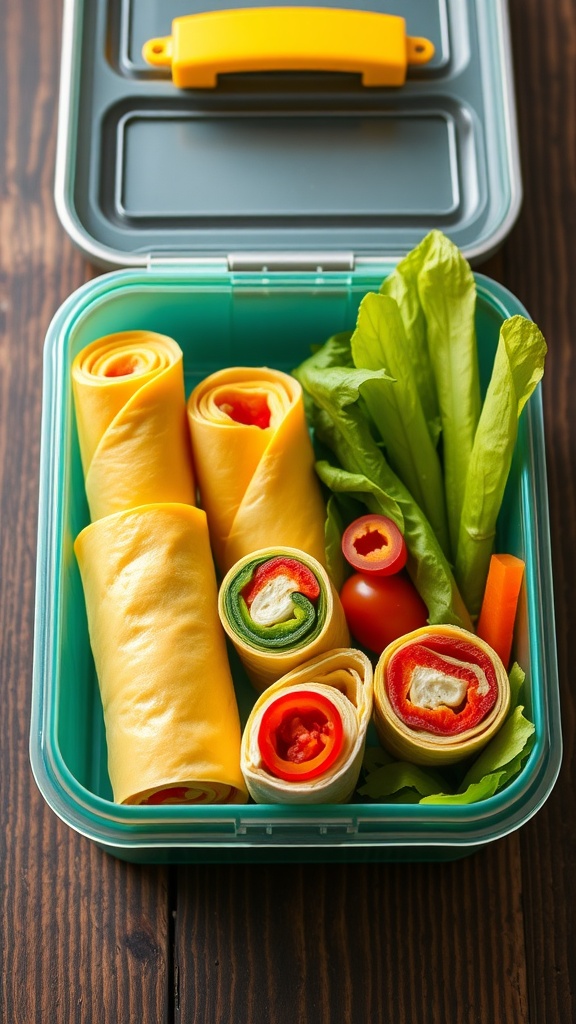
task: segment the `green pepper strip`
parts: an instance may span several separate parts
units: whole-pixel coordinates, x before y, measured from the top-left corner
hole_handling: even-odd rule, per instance
[[[252,620],[247,603],[242,594],[252,581],[255,571],[269,559],[261,557],[245,565],[231,582],[225,595],[224,603],[227,616],[235,632],[258,650],[296,650],[312,642],[320,633],[325,621],[326,611],[326,594],[323,581],[318,578],[319,590],[318,599],[314,602],[300,593],[294,592],[291,596],[295,609],[293,618],[268,627],[258,625]]]

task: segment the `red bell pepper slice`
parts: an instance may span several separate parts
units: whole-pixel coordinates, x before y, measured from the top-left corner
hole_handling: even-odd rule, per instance
[[[407,644],[392,655],[387,667],[386,680],[389,699],[396,714],[408,726],[438,735],[452,736],[473,728],[488,714],[496,702],[498,689],[494,665],[488,654],[472,642],[452,637],[431,637],[420,643]],[[433,708],[420,706],[412,702],[409,697],[415,670],[424,668],[451,678],[464,681],[467,685],[466,695],[460,707],[453,708],[441,703]]]
[[[342,749],[344,734],[342,720],[338,709],[328,698],[317,692],[293,690],[280,695],[268,705],[262,716],[258,736],[258,744],[264,765],[274,776],[285,781],[307,781],[322,775],[337,759]]]
[[[296,591],[314,602],[320,595],[320,585],[314,573],[304,564],[293,558],[285,556],[275,556],[260,564],[255,571],[250,582],[242,589],[242,595],[249,609],[258,594],[273,580],[281,576],[290,578],[294,583]]]
[[[161,805],[165,803],[174,802],[182,803],[189,802],[186,797],[187,791],[186,787],[178,786],[180,787],[170,787],[154,792],[141,803],[148,805]]]
[[[108,365],[105,373],[105,377],[110,378],[114,378],[134,374],[138,367],[138,361],[135,357],[128,354],[119,354],[117,358]]]
[[[241,397],[234,391],[228,396],[220,396],[218,407],[237,423],[244,425],[252,425],[262,429],[267,429],[270,424],[271,415],[266,396],[262,394],[246,394]]]
[[[390,518],[377,514],[370,514],[358,518],[345,529],[342,538],[342,551],[349,564],[359,572],[369,575],[382,576],[394,574],[403,568],[407,560],[407,547],[401,531]]]

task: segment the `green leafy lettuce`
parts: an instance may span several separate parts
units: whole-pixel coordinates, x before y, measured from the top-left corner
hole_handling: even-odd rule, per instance
[[[513,456],[520,413],[543,374],[546,347],[539,329],[530,321],[517,315],[503,323],[486,399],[481,405],[475,325],[476,288],[472,270],[455,245],[439,231],[433,231],[396,267],[377,292],[366,295],[361,301],[355,331],[334,336],[294,372],[304,387],[307,412],[318,440],[328,448],[329,456],[318,461],[318,473],[334,495],[329,530],[329,565],[341,580],[344,569],[337,550],[336,510],[344,527],[350,521],[342,498],[344,494],[393,519],[404,534],[409,552],[408,571],[427,606],[430,622],[470,625],[479,612],[495,537],[496,525]]]
[[[517,435],[519,415],[543,375],[546,346],[543,336],[535,324],[518,315],[505,321],[502,325],[492,373],[475,436],[467,470],[456,554],[456,575],[466,604],[473,616],[479,613],[496,531],[496,524],[512,460]]]
[[[431,436],[421,402],[413,363],[408,350],[406,333],[400,311],[395,301],[387,296],[373,293],[367,295],[361,304],[356,329],[351,340],[351,351],[355,367],[377,370],[384,366],[395,380],[367,379],[361,386],[360,393],[370,416],[384,442],[388,459],[392,467],[400,476],[432,527],[445,555],[450,558],[450,549],[442,469],[436,446]]]
[[[324,460],[317,464],[317,470],[324,483],[335,493],[341,492],[362,500],[370,511],[377,511],[390,517],[404,534],[409,552],[408,568],[416,586],[427,606],[430,622],[458,624],[471,629],[470,618],[460,596],[449,564],[430,524],[405,485],[391,468],[373,434],[361,395],[365,382],[384,382],[390,379],[385,370],[374,371],[332,364],[331,353],[336,346],[342,356],[342,335],[336,340],[330,339],[322,349],[300,365],[294,373],[313,402],[311,420],[317,437],[337,458],[338,466]]]

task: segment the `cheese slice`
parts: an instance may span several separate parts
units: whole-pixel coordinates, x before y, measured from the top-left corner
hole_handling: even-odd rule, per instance
[[[326,571],[317,560],[301,550],[285,547],[271,547],[255,551],[241,559],[229,570],[221,584],[218,600],[218,609],[222,624],[236,650],[253,685],[260,692],[306,660],[334,648],[346,646],[351,642],[345,616],[339,596]],[[256,623],[256,628],[252,634],[231,602],[240,600],[238,595],[234,596],[238,578],[242,578],[246,572],[278,556],[292,558],[300,562],[314,574],[320,586],[321,595],[312,613],[315,617],[309,633],[274,649],[266,643],[265,634],[266,628]],[[271,625],[290,621],[283,615],[279,615]]]
[[[396,757],[420,765],[448,765],[465,759],[482,749],[503,724],[510,706],[510,687],[507,673],[497,653],[475,634],[454,625],[434,625],[423,627],[402,636],[389,645],[381,655],[374,673],[374,721],[381,744]],[[395,658],[411,651],[426,650],[426,644],[436,640],[453,641],[453,656],[448,647],[441,657],[445,671],[445,677],[425,665],[414,665],[411,670],[411,684],[407,694],[408,703],[415,709],[458,709],[466,700],[468,685],[473,685],[475,692],[482,697],[489,689],[481,664],[474,663],[474,651],[478,652],[479,661],[490,666],[495,682],[495,698],[489,710],[474,724],[444,734],[426,727],[424,716],[420,727],[405,721],[395,707],[388,686],[389,667]],[[462,686],[462,675],[454,670],[463,666],[469,682]]]
[[[80,449],[91,520],[95,520],[114,512],[157,501],[195,503],[195,489],[190,442],[187,428],[182,351],[174,339],[148,331],[129,331],[106,336],[91,343],[76,356],[72,368],[72,380]]]
[[[152,504],[109,516],[86,527],[76,539],[75,548],[84,588],[90,638],[102,699],[108,751],[108,768],[116,803],[139,803],[158,795],[170,802],[245,802],[247,795],[240,768],[240,722],[224,637],[217,613],[217,587],[204,512],[187,504]]]
[[[373,676],[371,663],[363,652],[348,647],[329,651],[304,663],[281,678],[258,698],[248,719],[243,735],[241,749],[241,765],[250,795],[256,802],[297,804],[342,803],[349,801],[356,786],[361,767],[368,725],[371,719],[373,695]],[[344,738],[341,753],[325,773],[307,781],[285,781],[271,774],[263,762],[258,742],[261,721],[266,709],[279,695],[290,691],[306,693],[311,691],[324,695],[336,705],[342,719]]]
[[[207,514],[215,558],[222,575],[247,553],[274,544],[299,548],[325,564],[325,506],[314,467],[314,454],[305,418],[301,386],[292,376],[269,368],[236,367],[215,372],[194,389],[188,401],[188,415],[195,467],[202,505]],[[243,411],[242,417],[234,418],[236,408]],[[252,409],[254,413],[252,423],[248,413]]]

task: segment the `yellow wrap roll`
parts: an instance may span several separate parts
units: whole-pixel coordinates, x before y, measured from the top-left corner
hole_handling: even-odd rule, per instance
[[[271,547],[255,551],[241,559],[230,569],[221,584],[218,600],[218,610],[222,624],[235,648],[254,687],[260,692],[306,660],[331,649],[350,645],[350,637],[343,609],[338,594],[325,570],[315,558],[300,550],[287,547]],[[260,635],[250,633],[241,614],[237,610],[240,603],[241,591],[257,569],[279,558],[293,559],[312,573],[319,586],[320,597],[315,603],[306,605],[309,627],[306,631],[295,630],[295,639],[287,636],[286,641],[274,648],[266,635],[268,627],[260,627]],[[290,629],[295,621],[296,608],[281,623]]]
[[[111,513],[158,501],[196,503],[190,442],[187,430],[182,351],[174,339],[155,333],[141,330],[117,333],[96,340],[82,350],[73,361],[72,379],[80,448],[91,519],[96,520]]]
[[[340,803],[347,802],[352,796],[361,768],[367,729],[372,714],[373,684],[372,666],[368,658],[360,651],[347,648],[334,650],[306,662],[280,679],[260,696],[253,708],[243,733],[241,751],[241,765],[250,795],[256,802],[293,804]],[[288,781],[275,777],[263,763],[258,737],[263,714],[278,696],[289,691],[305,694],[312,691],[325,696],[335,704],[341,716],[343,727],[343,743],[341,752],[333,764],[321,775],[306,781]]]
[[[274,543],[302,549],[325,564],[325,507],[314,468],[314,455],[305,417],[301,385],[292,377],[274,369],[238,367],[221,370],[206,378],[192,393],[188,402],[188,413],[194,460],[202,506],[207,514],[215,559],[222,575],[245,554]]]
[[[204,512],[184,504],[155,504],[111,515],[86,527],[76,539],[75,548],[83,582],[91,644],[102,697],[108,752],[108,768],[116,803],[165,802],[193,802],[198,803],[245,802],[246,792],[240,768],[240,722],[223,633],[217,616],[217,587]],[[180,786],[185,793],[165,792]]]
[[[374,720],[380,740],[384,747],[398,758],[420,765],[446,765],[458,762],[476,753],[491,739],[503,723],[510,706],[510,687],[507,673],[498,655],[490,646],[473,633],[452,625],[425,626],[401,637],[388,646],[380,657],[374,673]]]

